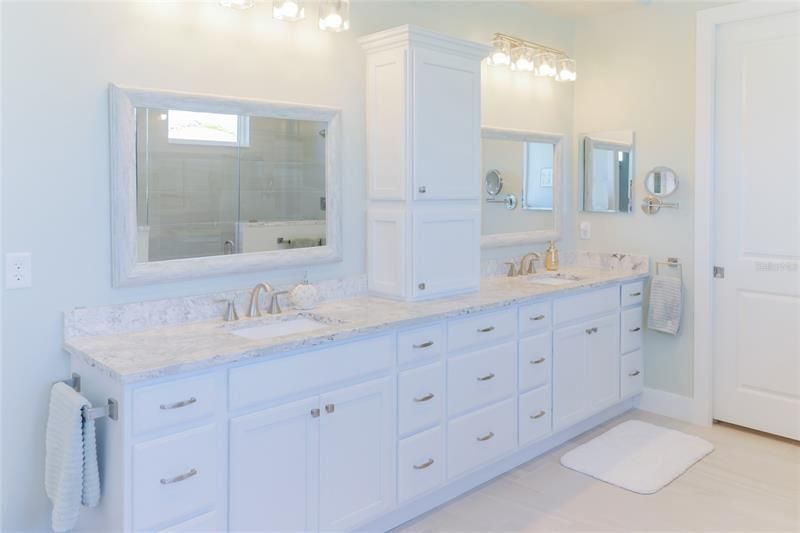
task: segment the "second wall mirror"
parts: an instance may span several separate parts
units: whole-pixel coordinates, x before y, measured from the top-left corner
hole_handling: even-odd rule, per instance
[[[489,127],[482,127],[482,173],[484,197],[482,204],[482,247],[496,247],[518,245],[558,239],[560,235],[560,201],[561,195],[563,135],[557,134]],[[492,194],[498,188],[486,186],[490,183],[502,183],[502,189]]]
[[[582,210],[588,212],[627,213],[632,211],[632,188],[634,169],[634,135],[632,131],[609,131],[588,134],[583,136],[581,150],[583,165],[583,195]]]

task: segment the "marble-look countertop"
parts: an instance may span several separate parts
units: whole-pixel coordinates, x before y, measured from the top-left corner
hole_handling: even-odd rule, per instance
[[[582,278],[568,285],[554,286],[532,283],[524,278],[484,278],[479,291],[462,296],[419,302],[403,302],[367,296],[335,300],[323,303],[310,312],[288,312],[281,315],[256,318],[243,318],[235,322],[226,322],[221,319],[152,328],[139,331],[69,338],[64,342],[66,351],[121,383],[135,383],[150,379],[204,369],[235,362],[262,359],[300,349],[387,330],[500,308],[556,295],[562,295],[608,284],[643,279],[647,273],[620,272],[576,267],[561,270]],[[325,323],[322,327],[309,332],[264,339],[253,340],[232,334],[229,330],[255,326],[277,320],[292,319],[299,314],[313,317]]]

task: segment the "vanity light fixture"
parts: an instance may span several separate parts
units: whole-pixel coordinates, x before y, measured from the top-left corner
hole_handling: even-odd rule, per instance
[[[339,32],[348,30],[350,23],[349,16],[350,4],[350,0],[321,0],[319,8],[319,28],[326,31]]]
[[[228,7],[243,10],[248,9],[254,6],[256,0],[220,0],[220,5],[224,7]]]
[[[293,0],[273,0],[273,19],[292,22],[303,20],[305,17],[305,9],[303,5],[297,1]]]
[[[532,72],[538,76],[555,78],[559,81],[575,81],[576,75],[575,60],[571,58],[563,51],[501,33],[495,33],[491,42],[492,50],[487,59],[487,64],[494,66],[506,66],[516,72]]]

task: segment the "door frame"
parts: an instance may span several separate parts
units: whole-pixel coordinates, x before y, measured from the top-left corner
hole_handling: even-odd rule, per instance
[[[713,355],[714,351],[713,326],[713,293],[713,255],[715,213],[714,152],[715,136],[716,36],[718,27],[723,24],[788,12],[800,11],[800,5],[789,2],[763,4],[754,0],[698,11],[696,21],[696,63],[695,152],[695,194],[694,249],[695,261],[694,278],[695,282],[694,309],[694,368],[692,422],[706,426],[713,422]]]

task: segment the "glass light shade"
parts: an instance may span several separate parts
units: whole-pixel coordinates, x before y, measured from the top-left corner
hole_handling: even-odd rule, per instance
[[[348,30],[350,25],[349,16],[350,3],[349,0],[321,0],[319,8],[319,29],[328,31],[339,32]]]
[[[289,21],[291,22],[303,20],[305,17],[305,11],[304,6],[295,0],[273,0],[273,18],[284,21]]]
[[[519,45],[512,48],[511,53],[511,69],[520,72],[529,72],[534,70],[534,61],[533,63],[534,56],[532,48],[523,45]]]
[[[574,59],[564,57],[557,60],[556,69],[557,71],[556,76],[556,80],[561,81],[575,81],[577,77],[576,72],[576,64]]]
[[[542,76],[555,77],[557,73],[556,66],[556,58],[551,52],[540,52],[535,55],[533,59],[534,69],[533,67],[534,73],[538,76]]]
[[[242,10],[251,8],[255,5],[255,0],[220,0],[220,5],[224,7],[228,7]]]
[[[511,44],[508,40],[501,37],[496,37],[491,44],[493,49],[487,59],[487,64],[495,66],[508,66],[511,62]]]

